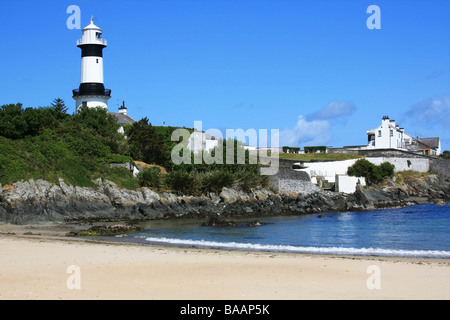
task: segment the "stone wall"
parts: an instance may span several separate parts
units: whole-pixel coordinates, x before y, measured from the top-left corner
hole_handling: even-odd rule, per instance
[[[321,191],[321,189],[310,181],[304,181],[292,179],[280,179],[278,182],[278,187],[277,189],[279,193],[289,194],[291,193],[295,193],[299,195],[306,195]]]
[[[292,163],[288,163],[284,162],[278,169],[278,173],[269,177],[270,183],[272,188],[281,193],[290,193],[294,192],[298,194],[307,194],[319,191],[320,190],[318,187],[311,183],[311,180],[309,176],[306,172],[293,170],[292,167]]]
[[[450,159],[445,159],[447,160],[441,159],[432,159],[430,162],[430,170],[431,170],[436,173],[447,177],[450,177]]]
[[[427,156],[422,154],[418,154],[411,152],[398,149],[363,149],[341,148],[331,148],[327,149],[327,153],[339,153],[352,154],[356,154],[368,157],[390,157],[413,158],[422,158],[433,159],[434,157]]]

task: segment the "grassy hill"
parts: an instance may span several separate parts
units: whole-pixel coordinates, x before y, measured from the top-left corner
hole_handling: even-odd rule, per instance
[[[147,118],[125,127],[125,136],[117,132],[120,126],[113,115],[100,108],[82,108],[76,114],[68,115],[63,101],[57,98],[50,107],[26,108],[19,104],[0,105],[0,184],[5,185],[19,180],[42,179],[55,183],[61,178],[75,186],[95,186],[94,180],[100,177],[111,181],[124,188],[131,189],[144,186],[187,194],[198,194],[211,191],[220,191],[222,187],[237,185],[246,188],[255,187],[267,180],[259,175],[257,165],[243,164],[244,165],[193,164],[174,165],[171,159],[171,151],[178,142],[171,141],[171,134],[177,127],[154,127]],[[126,163],[128,162],[140,164],[143,169],[137,179],[125,168],[111,166],[112,163]],[[231,141],[237,149],[237,141]]]

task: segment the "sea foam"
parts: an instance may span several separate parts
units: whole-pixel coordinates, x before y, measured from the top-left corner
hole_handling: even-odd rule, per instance
[[[235,250],[263,251],[276,252],[308,253],[315,254],[357,255],[364,256],[384,256],[407,257],[434,258],[450,258],[450,252],[446,251],[430,250],[400,250],[376,248],[355,248],[333,247],[305,247],[286,245],[250,244],[252,243],[222,242],[199,240],[190,240],[170,238],[160,237],[147,237],[144,239],[150,243],[178,246],[184,246],[204,248],[211,248]]]

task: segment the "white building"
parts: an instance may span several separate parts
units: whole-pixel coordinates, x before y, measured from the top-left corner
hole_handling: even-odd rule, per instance
[[[441,155],[441,143],[439,137],[433,138],[416,138],[406,133],[404,129],[400,128],[398,124],[387,116],[383,116],[381,125],[375,129],[367,130],[368,142],[366,149],[399,149],[427,155]]]
[[[215,148],[218,144],[218,140],[213,136],[205,133],[205,132],[194,129],[194,132],[190,135],[189,142],[187,146],[192,152],[196,153],[203,150],[208,152]]]
[[[127,114],[127,108],[125,107],[125,103],[124,100],[122,106],[120,106],[117,113],[115,112],[109,112],[109,114],[112,114],[117,120],[117,121],[120,125],[119,132],[123,134],[124,134],[124,129],[123,127],[128,124],[132,124],[136,122],[136,121]]]
[[[388,119],[390,118],[386,116],[382,118],[382,124],[378,128],[367,131],[368,139],[368,149],[405,149],[405,136],[404,129],[399,127],[394,120]]]
[[[73,90],[73,97],[76,102],[76,111],[82,106],[95,108],[96,107],[108,108],[108,101],[111,96],[111,90],[104,87],[103,68],[103,48],[107,47],[107,42],[102,37],[102,29],[93,24],[93,19],[92,17],[89,25],[82,29],[82,39],[77,41],[77,45],[82,51],[80,84],[79,88]]]

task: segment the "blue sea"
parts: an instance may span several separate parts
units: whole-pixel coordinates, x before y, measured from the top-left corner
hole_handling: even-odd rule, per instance
[[[225,249],[328,254],[443,258],[450,258],[450,203],[440,206],[433,204],[423,204],[394,209],[378,210],[362,212],[336,212],[317,214],[307,214],[291,216],[262,217],[243,220],[231,218],[224,219],[236,221],[239,227],[223,228],[200,226],[207,219],[152,221],[147,224],[144,231],[131,233],[126,237],[120,238],[120,241],[195,247],[220,248]],[[249,228],[245,222],[257,220],[266,224]]]

